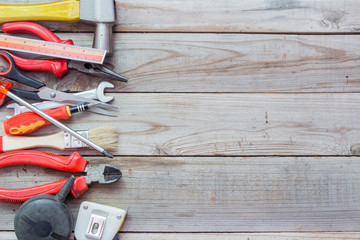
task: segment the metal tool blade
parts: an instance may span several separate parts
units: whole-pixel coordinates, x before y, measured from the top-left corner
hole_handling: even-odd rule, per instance
[[[74,95],[82,97],[89,99],[99,100],[103,103],[109,102],[109,101],[113,100],[113,96],[105,96],[105,89],[108,88],[114,88],[114,85],[108,82],[101,82],[96,88],[89,90],[73,94]],[[59,107],[64,104],[64,103],[52,101],[44,101],[32,104],[41,110],[51,109]],[[31,111],[31,110],[24,106],[21,106],[17,103],[12,103],[7,105],[8,110],[9,109],[13,109],[15,113],[11,116],[6,116],[7,119],[11,118],[11,117],[21,113]],[[101,108],[96,106],[89,109],[88,110],[88,111],[99,114],[113,117],[117,117],[117,115]]]
[[[127,79],[123,76],[111,70],[103,65],[86,62],[69,61],[68,64],[68,68],[77,70],[77,71],[97,76],[103,78],[115,80],[124,82],[128,82],[128,79]]]
[[[117,117],[117,115],[106,110],[98,107],[96,106],[94,106],[89,108],[88,107],[87,111],[95,113],[102,115],[114,117]]]
[[[115,106],[100,102],[96,100],[90,99],[85,98],[71,94],[55,90],[45,87],[41,87],[39,90],[38,95],[41,99],[45,100],[61,102],[68,103],[80,103],[84,102],[91,103],[97,103],[97,106],[102,108],[111,109],[119,109]]]
[[[86,178],[86,183],[89,184],[93,182],[97,182],[103,184],[111,183],[115,182],[121,178],[122,174],[120,170],[115,166],[110,164],[101,164],[96,166],[88,165],[87,165],[84,172],[86,173],[85,180]]]
[[[116,167],[112,165],[107,165],[109,166],[105,166],[103,174],[104,174],[104,179],[106,182],[107,183],[112,183],[117,181],[121,178],[122,174],[120,170]]]

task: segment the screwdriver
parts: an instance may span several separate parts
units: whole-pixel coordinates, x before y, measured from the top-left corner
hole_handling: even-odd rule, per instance
[[[51,122],[45,119],[37,114],[33,112],[23,112],[25,113],[18,114],[3,122],[3,129],[6,134],[15,135],[22,135],[26,134],[31,133],[44,126],[51,124]],[[66,120],[70,118],[73,113],[81,112],[86,110],[90,107],[96,105],[96,103],[83,103],[75,106],[63,105],[57,108],[53,109],[44,110],[43,112],[47,114],[57,120]]]
[[[47,114],[43,112],[26,101],[20,98],[14,94],[10,91],[9,90],[11,87],[11,83],[7,82],[4,82],[6,83],[0,81],[0,99],[4,99],[6,95],[7,96],[11,98],[18,103],[27,107],[36,113],[52,123],[56,126],[63,130],[68,132],[70,134],[86,144],[90,146],[107,157],[112,158],[113,158],[113,155],[101,147],[92,142],[86,138],[77,133],[77,132],[61,123]]]

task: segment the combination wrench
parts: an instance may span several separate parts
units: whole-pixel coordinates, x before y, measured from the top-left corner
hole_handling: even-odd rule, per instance
[[[113,100],[113,96],[105,96],[105,89],[108,88],[114,88],[113,84],[109,82],[101,82],[96,88],[89,90],[73,94],[79,96],[86,98],[97,100],[101,101],[101,102],[105,103],[109,102]],[[45,102],[34,103],[33,105],[42,110],[50,109],[59,107],[59,106],[63,105],[62,103],[49,101],[43,101]],[[21,113],[31,111],[27,107],[19,105],[18,103],[12,103],[8,105],[7,106],[8,109],[13,109],[14,111],[13,117],[14,116]],[[89,107],[88,111],[100,114],[109,116],[116,117],[117,115],[110,112],[101,108],[99,108],[95,106],[94,106],[90,108]],[[12,116],[6,116],[9,120]]]

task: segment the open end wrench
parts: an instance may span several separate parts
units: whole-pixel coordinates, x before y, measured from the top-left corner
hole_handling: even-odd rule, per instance
[[[91,99],[98,100],[105,103],[110,101],[113,100],[113,96],[105,96],[105,89],[108,88],[114,88],[114,85],[108,82],[102,82],[94,89],[93,89],[81,92],[74,94],[75,95],[80,96]],[[64,104],[61,104],[63,103],[48,101],[43,101],[45,102],[34,103],[33,105],[42,110],[56,108]],[[14,103],[7,105],[8,110],[9,109],[13,109],[14,111],[13,117],[14,116],[21,113],[30,111],[29,109],[24,106],[22,106],[17,103]],[[116,117],[116,114],[113,114],[105,110],[95,106],[90,108],[89,107],[88,111],[104,115],[112,116]],[[13,116],[6,116],[7,120]]]
[[[109,102],[113,100],[113,97],[111,96],[105,96],[105,89],[108,88],[114,88],[114,86],[112,83],[108,82],[101,82],[97,87],[97,88],[86,91],[80,92],[73,95],[75,95],[87,98],[98,100],[104,103],[105,103]]]

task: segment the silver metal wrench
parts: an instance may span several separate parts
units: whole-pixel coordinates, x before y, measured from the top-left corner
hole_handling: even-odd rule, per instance
[[[105,89],[108,88],[114,88],[113,84],[109,82],[101,82],[96,88],[74,94],[74,95],[83,97],[91,99],[98,100],[104,103],[109,102],[114,99],[113,98],[112,96],[105,96]],[[45,101],[41,102],[32,104],[41,110],[56,108],[64,104],[62,104],[62,103],[50,101]],[[8,105],[7,106],[8,109],[13,109],[14,111],[13,117],[14,116],[21,113],[31,111],[27,107],[19,105],[18,103],[12,103]],[[116,117],[117,115],[110,112],[99,107],[95,106],[94,106],[90,108],[89,107],[88,111],[104,115]],[[7,120],[13,116],[6,116]]]
[[[113,100],[113,97],[111,96],[105,96],[105,89],[108,88],[114,88],[114,86],[112,83],[108,82],[102,82],[94,89],[93,89],[86,91],[80,92],[73,95],[84,97],[86,98],[98,100],[104,103],[105,103],[109,102]]]

